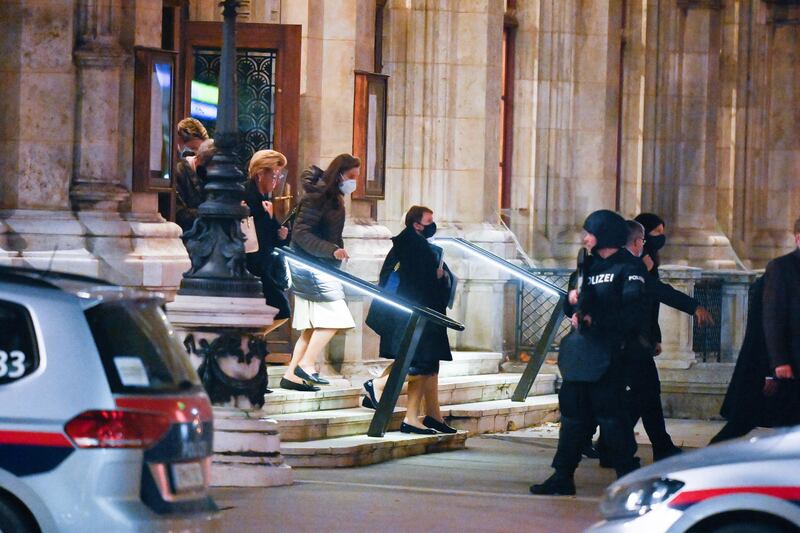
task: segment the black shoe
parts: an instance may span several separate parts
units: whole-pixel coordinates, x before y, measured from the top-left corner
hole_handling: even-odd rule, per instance
[[[266,389],[265,392],[265,394],[270,394],[274,392],[274,391],[270,389]]]
[[[532,485],[529,490],[532,494],[541,495],[576,495],[576,490],[574,480],[571,476],[560,475],[556,473],[541,484]]]
[[[446,424],[445,422],[441,422],[430,416],[426,416],[423,420],[422,424],[428,428],[433,429],[441,433],[450,434],[457,433],[457,429],[454,428]]]
[[[655,462],[679,454],[683,453],[682,449],[678,447],[673,445],[672,447],[664,449],[653,449],[653,461]]]
[[[368,408],[377,409],[379,403],[375,395],[373,381],[372,379],[364,382],[363,387],[366,392],[365,400],[367,400],[372,406]],[[361,403],[366,407],[369,407],[366,405],[364,405],[364,402]]]
[[[591,441],[587,441],[587,442],[584,446],[581,451],[582,455],[590,459],[598,459],[600,456],[599,452]]]
[[[304,380],[305,381],[321,385],[328,385],[331,383],[329,381],[319,376],[319,373],[315,373],[310,375],[298,366],[294,371],[294,375]]]
[[[304,383],[296,383],[281,377],[280,384],[280,388],[290,390],[300,391],[307,392],[311,392],[320,391],[319,387],[318,387]]]
[[[368,396],[364,396],[362,399],[361,405],[366,408],[374,410],[376,409],[372,402]]]
[[[419,428],[406,423],[402,422],[399,430],[403,433],[411,434],[432,435],[438,434],[436,430],[428,428]]]

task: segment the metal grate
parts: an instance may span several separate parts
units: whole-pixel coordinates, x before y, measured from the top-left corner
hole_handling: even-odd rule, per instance
[[[708,362],[712,358],[717,362],[721,362],[721,313],[723,280],[719,278],[706,278],[696,283],[694,290],[694,297],[700,305],[707,309],[713,317],[715,325],[700,327],[693,321],[693,351],[699,354],[703,362]]]
[[[562,311],[556,308],[560,298],[529,284],[517,281],[517,304],[516,359],[525,361],[533,352],[552,313]],[[571,273],[571,269],[528,269],[531,273],[561,288],[566,291],[569,277]],[[561,338],[569,332],[570,325],[565,316],[561,323],[553,345],[550,351],[556,351]]]
[[[275,71],[277,55],[276,50],[238,50],[237,55],[237,106],[240,141],[237,149],[240,166],[245,169],[254,151],[272,148],[274,139],[275,95]],[[214,88],[218,87],[218,82],[220,63],[220,49],[196,48],[194,52],[194,81]],[[201,121],[212,136],[216,125],[216,105],[195,101],[193,87],[192,116]]]

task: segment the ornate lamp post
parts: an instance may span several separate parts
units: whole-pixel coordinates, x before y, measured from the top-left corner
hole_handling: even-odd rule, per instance
[[[196,225],[184,236],[192,267],[184,274],[179,294],[194,295],[244,297],[261,296],[261,282],[248,273],[245,267],[245,252],[240,225],[241,219],[249,215],[248,208],[242,204],[245,177],[236,165],[237,160],[235,149],[238,142],[235,24],[240,0],[226,0],[219,2],[223,9],[223,44],[220,61],[220,86],[217,125],[214,137],[216,152],[208,168],[205,190],[208,199],[198,207],[199,218]]]

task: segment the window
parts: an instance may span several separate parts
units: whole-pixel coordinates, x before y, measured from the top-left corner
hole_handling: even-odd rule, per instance
[[[85,314],[113,392],[117,393],[156,392],[177,392],[199,386],[199,379],[191,364],[185,351],[172,330],[163,311],[154,301],[142,300],[123,300],[101,303],[87,310]]]
[[[172,134],[174,127],[175,62],[177,53],[156,49],[136,48],[135,53],[134,108],[134,154],[133,187],[135,192],[149,192],[171,190],[172,186],[173,148],[172,141]]]
[[[353,142],[353,153],[361,159],[361,173],[354,198],[359,199],[383,199],[385,190],[385,151],[386,137],[387,75],[356,71],[355,88]]]
[[[0,301],[0,385],[11,383],[31,374],[39,367],[39,356],[33,326],[28,312],[23,306],[8,302]]]

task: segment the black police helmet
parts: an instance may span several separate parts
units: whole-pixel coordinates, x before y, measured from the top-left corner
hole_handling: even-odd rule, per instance
[[[615,212],[610,210],[599,210],[590,214],[584,222],[583,229],[594,235],[597,240],[596,249],[607,248],[621,248],[625,246],[627,242],[628,232],[627,222],[622,216]]]

